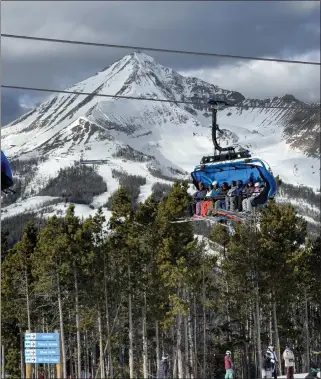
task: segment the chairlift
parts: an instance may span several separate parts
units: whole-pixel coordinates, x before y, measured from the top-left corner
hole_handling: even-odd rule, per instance
[[[217,111],[219,107],[222,108],[229,105],[226,101],[210,99],[208,102],[212,110],[212,139],[214,147],[214,155],[202,157],[200,164],[196,166],[191,174],[194,186],[201,182],[206,186],[210,186],[215,180],[219,183],[241,180],[245,183],[250,178],[254,183],[259,182],[264,183],[264,189],[257,198],[253,201],[253,206],[257,207],[266,205],[270,199],[275,197],[277,190],[277,184],[270,166],[260,158],[253,158],[248,150],[235,152],[235,147],[229,146],[224,148],[220,146],[217,140],[217,132],[220,130],[217,124]]]
[[[233,181],[242,180],[243,184],[250,180],[261,183],[265,186],[262,191],[251,203],[253,207],[262,207],[275,197],[277,190],[277,182],[268,163],[260,158],[252,157],[249,150],[241,150],[236,152],[234,146],[222,147],[220,146],[217,139],[217,132],[222,133],[217,124],[217,111],[230,105],[226,101],[209,99],[208,103],[211,108],[212,114],[212,140],[214,147],[214,155],[207,156],[203,156],[199,164],[196,166],[191,174],[193,184],[197,187],[201,181],[206,188],[211,186],[215,180],[219,185],[225,182],[229,183]],[[223,216],[228,222],[233,221],[241,222],[249,219],[249,216],[240,215],[240,214],[219,209],[217,220],[221,221]],[[217,217],[198,216],[197,220],[204,219],[202,220],[214,221]],[[191,221],[193,217],[185,220]]]

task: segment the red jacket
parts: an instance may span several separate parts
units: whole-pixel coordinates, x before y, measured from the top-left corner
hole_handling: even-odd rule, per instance
[[[226,355],[224,359],[225,369],[226,370],[231,369],[232,367],[232,361],[230,356]]]

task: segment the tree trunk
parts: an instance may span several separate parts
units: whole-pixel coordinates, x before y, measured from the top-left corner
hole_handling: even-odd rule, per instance
[[[206,375],[206,311],[205,304],[206,298],[205,291],[204,272],[203,270],[203,285],[202,283],[203,291],[203,376],[205,379]]]
[[[256,291],[256,316],[257,336],[257,344],[258,364],[258,369],[259,367],[258,374],[258,378],[261,379],[262,377],[262,358],[261,349],[262,351],[261,344],[261,325],[260,314],[259,295],[258,290],[258,286],[257,284]]]
[[[272,344],[273,346],[273,311],[272,306],[270,306],[269,311],[269,344]],[[272,292],[269,297],[270,297],[270,305],[272,305]]]
[[[57,272],[57,295],[58,299],[59,317],[60,331],[61,347],[62,367],[62,372],[63,378],[67,378],[66,361],[66,352],[65,343],[64,328],[63,313],[62,298],[60,284],[60,279],[58,271]]]
[[[197,314],[196,299],[194,294],[193,299],[193,305],[194,329],[194,361],[195,369],[194,374],[195,372],[195,377],[198,377],[198,358],[197,335]]]
[[[249,364],[249,357],[248,344],[249,343],[245,342],[245,358],[244,375],[245,379],[250,379]]]
[[[276,352],[278,361],[278,365],[279,375],[283,374],[282,373],[282,367],[281,356],[280,345],[278,327],[277,316],[276,307],[276,303],[275,298],[274,296],[273,303],[273,308],[272,306],[273,312],[274,327],[275,335],[275,340]]]
[[[100,371],[100,378],[104,379],[105,377],[104,357],[103,345],[102,322],[101,312],[99,309],[98,314],[98,324],[99,342],[99,353]]]
[[[179,379],[183,379],[184,377],[183,363],[182,356],[182,334],[181,330],[182,324],[182,313],[180,312],[178,312],[177,319],[177,361],[178,373],[178,377]]]
[[[92,333],[92,339],[94,342],[93,346],[92,347],[91,353],[92,357],[92,375],[93,378],[96,377],[96,366],[97,362],[96,355],[96,341],[94,337],[94,333]]]
[[[306,363],[305,372],[310,372],[310,337],[309,332],[308,313],[308,304],[307,291],[305,288],[304,293],[305,313],[305,318],[304,322],[306,338],[306,346],[305,359]]]
[[[147,324],[146,315],[146,293],[144,293],[144,304],[142,308],[142,329],[143,349],[143,376],[144,378],[148,378],[148,348],[147,333],[146,322]]]
[[[24,342],[23,333],[21,328],[19,325],[20,337],[20,366],[21,378],[24,378],[25,376],[25,372],[24,355]]]
[[[172,368],[173,372],[173,378],[177,378],[177,352],[175,348],[175,336],[174,327],[172,326],[171,325],[172,342],[172,356],[173,356],[172,360],[173,364]]]
[[[229,292],[229,285],[227,280],[226,282],[227,299],[226,303],[227,307],[227,313],[228,329],[227,333],[228,337],[228,341],[230,344],[231,340],[230,325],[231,320],[230,315],[230,302],[229,297],[230,299]]]
[[[155,375],[158,375],[160,371],[160,353],[159,336],[159,329],[158,322],[156,322],[155,327],[155,331],[156,337],[155,335],[156,341],[156,364],[157,374]]]
[[[128,307],[129,327],[129,363],[130,379],[134,379],[134,366],[133,337],[133,330],[132,309],[132,305],[131,284],[131,277],[130,268],[128,265],[128,272],[129,288],[128,303]]]
[[[246,374],[245,379],[250,379],[250,362],[249,345],[249,341],[251,341],[250,337],[251,331],[251,313],[249,313],[250,307],[250,303],[251,302],[247,301],[246,306],[247,315],[246,319],[245,330],[245,354]]]
[[[86,379],[87,379],[88,372],[89,374],[90,372],[90,359],[88,347],[88,334],[87,330],[85,330],[84,337],[84,370],[86,374]]]
[[[68,340],[70,353],[69,362],[70,372],[70,376],[72,377],[74,373],[73,366],[73,353],[72,355],[73,350],[73,346],[71,333],[69,331],[68,336]],[[71,317],[69,313],[69,322],[71,325]],[[67,341],[67,336],[66,339]]]
[[[75,266],[74,267],[74,278],[75,284],[74,282],[75,288],[75,311],[76,329],[77,349],[77,374],[80,379],[81,377],[81,345],[80,324],[79,303],[79,294],[78,283],[77,270]]]
[[[113,369],[112,354],[111,339],[110,330],[109,309],[108,295],[107,284],[107,270],[105,256],[104,258],[104,286],[105,298],[106,318],[107,337],[109,364],[109,375],[111,379],[113,378]]]
[[[28,275],[27,270],[25,270],[25,274],[26,292],[26,302],[27,314],[28,330],[31,330],[31,324],[30,307],[29,290]]]
[[[184,360],[185,374],[184,378],[190,378],[189,359],[189,350],[188,331],[188,320],[186,316],[185,315],[183,319],[184,321]]]
[[[194,354],[193,334],[193,326],[191,312],[191,310],[189,306],[188,313],[188,334],[189,354],[189,363],[191,370],[190,378],[193,379],[196,373],[195,371]],[[195,334],[197,332],[195,331],[194,331]]]

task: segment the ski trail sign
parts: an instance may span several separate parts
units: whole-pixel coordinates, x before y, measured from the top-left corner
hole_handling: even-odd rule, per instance
[[[24,348],[25,363],[40,364],[60,364],[60,337],[59,333],[25,333],[24,344]]]

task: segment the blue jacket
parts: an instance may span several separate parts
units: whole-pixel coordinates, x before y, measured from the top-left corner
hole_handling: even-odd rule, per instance
[[[210,196],[213,197],[219,196],[222,190],[220,189],[222,188],[216,188],[218,189],[213,189],[211,192]]]
[[[238,195],[242,193],[243,191],[243,186],[239,187],[237,187],[234,192],[234,193]]]

